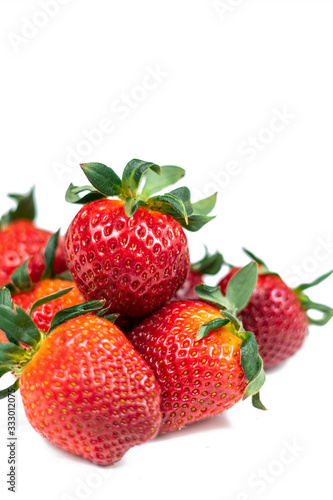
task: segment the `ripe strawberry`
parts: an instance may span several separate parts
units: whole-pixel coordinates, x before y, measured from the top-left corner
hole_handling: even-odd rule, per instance
[[[212,218],[206,215],[215,207],[216,195],[192,205],[190,199],[190,191],[186,188],[180,188],[164,195],[150,196],[167,185],[177,182],[185,173],[181,168],[168,166],[160,167],[155,164],[132,160],[125,168],[122,180],[109,168],[104,165],[94,163],[82,165],[83,171],[94,187],[79,188],[71,185],[66,194],[67,201],[88,204],[81,209],[68,228],[65,240],[68,265],[74,281],[87,300],[98,299],[105,299],[110,311],[132,317],[140,317],[157,309],[171,298],[184,282],[189,271],[190,262],[187,239],[181,225],[192,231],[197,230]],[[80,199],[80,192],[90,190],[89,194]],[[104,198],[117,195],[121,200],[110,200]],[[145,181],[142,191],[138,191],[144,177]]]
[[[296,353],[302,345],[308,333],[308,324],[325,325],[333,315],[333,309],[326,306],[314,303],[302,292],[307,289],[318,284],[329,276],[333,271],[319,278],[312,283],[300,286],[295,289],[289,288],[277,274],[269,272],[267,266],[250,252],[246,251],[249,256],[257,261],[259,265],[259,271],[257,283],[253,293],[246,307],[239,312],[238,316],[243,323],[244,327],[254,333],[258,342],[260,355],[262,356],[265,368],[270,368],[278,365]],[[224,293],[230,280],[239,269],[234,267],[223,280],[219,283],[222,293]],[[308,314],[311,309],[320,311],[324,314],[321,320],[312,319]]]
[[[34,303],[43,298],[55,293],[64,291],[66,293],[57,298],[36,308],[31,315],[39,330],[46,333],[49,330],[52,319],[57,312],[63,309],[76,305],[84,303],[85,299],[71,281],[57,279],[55,280],[45,280],[37,283],[31,291],[15,293],[12,297],[13,303],[20,307],[28,313]],[[7,339],[4,334],[0,329],[0,342],[7,342]]]
[[[31,316],[40,331],[47,333],[53,317],[60,310],[83,303],[85,300],[83,296],[71,281],[60,279],[54,279],[53,263],[54,263],[56,249],[58,248],[58,231],[48,241],[43,258],[43,264],[44,272],[40,282],[35,284],[31,282],[28,270],[29,266],[29,260],[22,264],[11,277],[12,283],[7,285],[11,292],[13,303],[19,306],[28,313],[31,309],[33,304],[52,294],[54,294],[54,300],[42,304],[31,312]],[[5,334],[0,329],[0,342],[8,342]]]
[[[201,260],[191,265],[190,271],[183,285],[176,293],[172,300],[199,300],[195,290],[195,287],[204,282],[204,275],[213,275],[217,274],[220,270],[222,266],[223,262],[223,258],[221,254],[217,252],[213,255],[209,254],[206,247],[206,253],[205,257]]]
[[[55,316],[48,336],[39,331],[30,317],[18,307],[13,311],[13,304],[0,305],[0,326],[13,340],[8,344],[0,344],[0,355],[2,367],[1,375],[9,371],[14,371],[18,378],[10,388],[0,392],[0,398],[6,397],[9,391],[20,389],[22,399],[27,418],[35,430],[52,443],[97,464],[104,465],[115,463],[133,446],[142,444],[157,434],[161,420],[160,403],[160,390],[152,372],[118,328],[108,320],[92,315],[92,311],[104,303],[94,303],[79,305],[75,314],[72,307],[67,320],[63,310]],[[31,347],[27,352],[18,344],[25,343]],[[22,334],[22,323],[26,326]],[[9,293],[4,302],[10,299]]]
[[[161,399],[162,421],[160,432],[170,431],[200,419],[218,414],[231,407],[242,398],[254,395],[253,403],[256,407],[264,409],[260,401],[258,392],[265,378],[262,368],[262,361],[258,354],[258,348],[253,334],[244,330],[234,314],[238,309],[244,305],[250,296],[256,281],[256,265],[252,263],[237,274],[229,287],[226,297],[222,297],[220,290],[202,285],[197,288],[198,297],[214,302],[215,306],[199,301],[178,301],[170,302],[147,318],[128,335],[129,340],[154,372],[161,389]]]
[[[0,225],[0,286],[5,285],[14,271],[29,257],[34,257],[30,260],[28,269],[30,277],[33,282],[39,281],[44,269],[43,252],[45,248],[46,244],[52,233],[36,227],[33,222],[36,212],[34,202],[33,189],[26,195],[9,194],[17,203],[17,210],[11,210],[1,218]],[[63,241],[60,239],[54,263],[54,270],[59,275],[67,269],[64,252]]]

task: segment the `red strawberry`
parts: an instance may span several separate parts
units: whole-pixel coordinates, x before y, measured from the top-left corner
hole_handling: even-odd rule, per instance
[[[14,370],[19,379],[8,389],[16,390],[19,386],[27,418],[36,431],[52,443],[97,464],[104,465],[115,463],[133,446],[143,444],[157,434],[161,420],[160,403],[160,391],[152,371],[135,351],[119,329],[109,321],[88,313],[78,317],[73,317],[67,321],[65,316],[60,320],[55,317],[51,333],[45,338],[28,315],[5,305],[0,305],[0,327],[7,331],[16,343],[24,342],[30,345],[28,360],[26,350],[14,343],[0,345],[0,355],[2,362],[1,374]],[[81,314],[95,308],[97,303],[79,305]],[[0,392],[0,398],[7,397],[7,389]],[[24,334],[20,331],[23,320],[25,325]]]
[[[87,300],[105,298],[112,311],[136,317],[148,313],[167,301],[171,296],[173,291],[179,288],[187,277],[189,263],[189,255],[186,237],[182,228],[172,217],[140,208],[130,219],[125,214],[123,201],[101,200],[89,204],[82,208],[71,224],[66,236],[68,263],[74,281]]]
[[[245,276],[248,284],[234,280],[227,297],[222,297],[219,289],[200,285],[196,291],[202,299],[211,300],[224,309],[198,301],[179,301],[171,302],[147,318],[128,335],[129,340],[154,372],[161,389],[162,424],[159,432],[170,431],[200,419],[218,414],[231,407],[244,396],[255,395],[254,404],[258,407],[263,408],[257,393],[264,381],[264,375],[262,371],[262,363],[254,336],[244,330],[231,311],[226,309],[225,305],[236,310],[245,303],[252,291],[256,280],[256,266],[244,268],[238,277]]]
[[[269,272],[265,264],[251,253],[246,251],[251,258],[255,258],[259,265],[259,273],[257,283],[253,293],[246,307],[239,312],[238,316],[243,323],[244,327],[255,334],[259,347],[259,351],[263,359],[265,368],[270,368],[278,365],[296,353],[302,345],[308,333],[308,324],[325,325],[333,315],[333,309],[322,305],[313,303],[302,291],[319,283],[333,272],[328,273],[310,284],[302,285],[295,289],[289,288],[277,274]],[[219,285],[224,294],[230,280],[239,269],[234,267]],[[324,314],[323,319],[319,320],[311,319],[306,312],[312,309],[317,309]]]
[[[35,209],[33,195],[33,189],[26,195],[8,195],[17,201],[17,210],[11,210],[1,218],[0,227],[0,286],[5,285],[14,271],[29,257],[33,257],[29,263],[29,274],[32,281],[36,283],[40,279],[44,269],[43,252],[47,243],[52,233],[36,227],[33,222],[35,215]],[[67,269],[64,252],[63,241],[60,239],[54,263],[54,269],[57,274],[60,274]]]
[[[82,166],[84,172],[93,185],[90,193],[81,199],[78,193],[88,190],[87,186],[80,188],[71,185],[67,191],[66,200],[78,203],[90,202],[80,210],[68,228],[65,241],[68,264],[74,281],[87,300],[98,299],[105,299],[110,311],[132,317],[139,317],[150,313],[168,301],[183,284],[189,271],[189,253],[187,241],[182,225],[191,230],[197,230],[212,218],[207,216],[215,204],[215,196],[192,205],[190,201],[190,191],[186,188],[180,188],[170,193],[159,196],[150,196],[156,191],[179,180],[185,172],[177,167],[163,167],[133,159],[125,168],[122,180],[109,168],[100,164],[86,164]],[[117,195],[121,200],[109,200],[104,197]],[[145,182],[142,192],[138,192],[139,187],[145,175]]]
[[[29,275],[29,260],[22,264],[11,277],[12,283],[6,286],[11,290],[13,303],[19,306],[28,313],[35,302],[54,294],[54,300],[43,303],[30,314],[40,331],[47,332],[50,326],[53,316],[60,310],[83,303],[85,300],[83,296],[70,280],[54,279],[54,275],[53,266],[55,258],[55,253],[58,246],[58,231],[49,240],[46,246],[42,266],[44,272],[41,281],[35,284],[31,282],[31,278]],[[7,342],[5,335],[0,329],[0,342]]]
[[[85,299],[72,282],[58,279],[54,280],[44,280],[35,285],[31,291],[17,293],[12,296],[13,303],[23,309],[28,313],[34,303],[41,299],[55,293],[67,290],[66,294],[55,299],[38,307],[32,312],[31,317],[36,324],[39,330],[46,333],[49,329],[52,319],[57,312],[63,309],[84,303]],[[0,342],[7,342],[7,339],[4,333],[0,329]]]
[[[198,262],[191,265],[190,271],[182,287],[178,290],[172,300],[197,300],[198,298],[195,289],[196,286],[204,282],[203,275],[213,275],[217,274],[220,270],[222,266],[223,262],[223,258],[221,254],[217,252],[213,255],[209,254],[206,247],[206,254],[204,258]]]

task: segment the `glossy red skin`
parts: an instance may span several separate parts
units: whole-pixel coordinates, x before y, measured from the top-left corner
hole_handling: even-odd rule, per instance
[[[177,291],[172,300],[199,300],[195,290],[196,286],[204,282],[202,275],[190,270],[190,271],[182,287]]]
[[[66,288],[73,287],[73,289],[65,295],[59,298],[41,306],[34,310],[31,317],[40,331],[44,332],[48,331],[52,320],[55,314],[60,310],[86,302],[83,296],[72,282],[63,280],[44,280],[35,285],[35,287],[30,292],[20,292],[12,296],[13,303],[21,307],[28,313],[35,302],[40,299],[48,295],[50,295]],[[7,339],[3,331],[0,330],[0,342],[7,342]]]
[[[169,215],[140,208],[132,217],[127,217],[124,212],[124,202],[107,199],[89,203],[82,208],[69,226],[65,239],[67,262],[74,281],[87,300],[105,299],[110,311],[132,317],[142,317],[165,304],[183,284],[189,271],[190,263],[187,239],[181,226]]]
[[[160,390],[151,370],[116,326],[105,320],[88,314],[67,322],[51,332],[33,358],[26,366],[20,379],[20,390],[24,407],[28,420],[37,432],[54,444],[99,465],[108,465],[117,462],[131,447],[142,444],[157,435],[161,420],[160,403]]]
[[[259,274],[257,284],[248,304],[238,315],[242,321],[245,329],[254,333],[256,337],[265,368],[272,368],[283,362],[296,353],[302,345],[308,333],[308,320],[305,312],[296,294],[283,281],[280,277],[272,274]],[[235,268],[219,283],[222,292],[224,295],[229,280],[240,268]]]
[[[244,372],[240,362],[240,350],[241,340],[234,335],[230,324],[211,333],[205,338],[197,342],[195,338],[201,325],[213,319],[222,317],[218,309],[199,301],[179,301],[169,303],[146,319],[131,332],[126,335],[134,347],[152,369],[161,388],[161,402],[162,418],[161,433],[174,430],[192,422],[218,414],[231,407],[241,399],[247,385]]]
[[[26,260],[30,257],[32,257],[28,265],[28,269],[29,275],[33,283],[39,282],[45,269],[44,252],[47,243],[52,233],[36,227],[31,221],[25,220],[19,220],[11,223],[6,227],[0,231],[0,287],[8,283],[13,272]],[[57,274],[64,272],[67,268],[64,251],[63,240],[60,238],[55,258],[54,269]]]

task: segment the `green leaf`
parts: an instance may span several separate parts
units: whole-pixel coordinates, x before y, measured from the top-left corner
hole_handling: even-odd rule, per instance
[[[260,402],[259,392],[261,388],[264,384],[266,379],[265,373],[263,369],[263,363],[261,358],[259,355],[258,368],[255,377],[249,383],[246,388],[243,396],[243,400],[247,399],[248,397],[252,396],[252,402],[255,407],[259,409],[266,410],[265,406]]]
[[[171,191],[172,192],[168,193],[180,199],[183,203],[185,207],[187,216],[191,216],[193,213],[193,208],[191,202],[191,194],[190,190],[186,187],[183,186]]]
[[[25,349],[22,347],[11,342],[7,342],[5,343],[0,343],[0,362],[1,366],[5,365],[9,367],[13,366],[19,363],[21,359],[25,353]]]
[[[58,245],[60,229],[50,237],[45,248],[44,254],[45,262],[45,268],[44,272],[42,276],[42,280],[50,279],[54,277],[54,264],[56,252]]]
[[[142,161],[143,160],[133,159],[126,166],[123,172],[122,181],[123,192],[126,198],[129,197],[136,197],[143,175],[150,170],[154,172],[158,175],[161,175],[161,167],[154,163]]]
[[[122,194],[122,186],[121,181],[117,174],[109,167],[103,164],[99,163],[86,163],[80,165],[84,173],[93,186],[101,193],[106,196],[114,196]]]
[[[237,333],[241,335],[244,330],[241,321],[237,319],[236,312],[236,311],[232,309],[227,309],[229,310],[224,310],[222,311],[224,316],[233,324],[235,328]]]
[[[49,333],[63,324],[70,320],[88,313],[93,313],[98,311],[103,308],[105,304],[105,300],[96,300],[74,306],[58,311],[53,318],[48,332]]]
[[[241,322],[236,316],[236,310],[234,304],[230,301],[228,297],[222,295],[220,287],[211,287],[204,284],[200,284],[194,288],[199,298],[204,301],[213,304],[220,309],[222,313],[225,318],[230,320],[234,326],[237,332],[243,332],[243,327]]]
[[[236,311],[239,311],[244,308],[247,304],[252,294],[257,282],[258,267],[256,262],[253,261],[247,265],[239,270],[231,279],[228,284],[226,292],[226,296]]]
[[[209,333],[223,327],[224,326],[229,323],[229,319],[221,318],[217,318],[205,324],[201,325],[198,331],[196,336],[196,340],[200,340],[208,336]]]
[[[215,216],[210,217],[206,216],[196,215],[191,215],[188,219],[188,223],[185,225],[183,220],[180,220],[176,219],[183,227],[189,231],[193,232],[197,232],[198,231],[206,224],[215,218]]]
[[[119,317],[121,315],[120,314],[115,314],[117,313],[113,314],[109,314],[104,316],[99,316],[106,320],[110,322],[111,323],[115,324],[115,323]]]
[[[16,306],[14,310],[4,305],[0,305],[0,329],[3,330],[9,342],[18,345],[22,343],[30,346],[35,347],[41,339],[41,334],[36,325],[29,315],[20,307]]]
[[[34,303],[31,308],[29,313],[31,316],[33,312],[39,307],[43,305],[59,298],[65,295],[71,291],[75,287],[69,287],[63,289],[59,291],[41,298]]]
[[[216,203],[216,193],[215,195],[210,196],[191,205],[192,209],[190,213],[188,210],[188,222],[185,227],[182,221],[178,220],[179,223],[183,225],[188,231],[194,232],[198,231],[206,224],[215,218],[215,216],[208,216],[208,215],[214,207]]]
[[[258,352],[258,346],[254,334],[251,332],[245,332],[243,341],[240,349],[241,353],[241,362],[245,375],[246,380],[248,383],[243,396],[243,400],[251,396],[252,396],[252,402],[255,407],[262,410],[266,410],[266,409],[260,400],[259,392],[265,381],[265,373],[263,369],[263,362]]]
[[[217,274],[220,270],[224,262],[223,257],[220,252],[216,252],[214,255],[210,255],[206,246],[206,250],[205,257],[199,261],[191,265],[192,271],[198,274],[203,275],[213,275]]]
[[[175,212],[179,216],[181,216],[181,220],[186,223],[188,219],[187,216],[187,212],[184,204],[182,200],[176,196],[170,193],[162,195],[159,195],[152,197],[147,201],[148,207],[153,210],[157,210],[170,215],[175,218],[174,216]]]
[[[258,355],[259,357],[258,345],[254,335],[252,332],[244,332],[244,339],[242,342],[240,350],[241,352],[241,362],[245,375],[247,381],[252,380],[255,376],[258,369]]]
[[[133,216],[140,206],[141,206],[145,203],[141,200],[139,200],[130,197],[125,200],[124,210],[127,217],[129,217]]]
[[[193,212],[194,215],[203,215],[207,216],[214,208],[216,204],[217,198],[217,193],[214,194],[204,199],[192,204]]]
[[[0,378],[5,374],[11,372],[11,367],[9,365],[1,364],[1,361],[0,363]]]
[[[28,193],[23,195],[19,194],[8,194],[9,197],[16,201],[17,205],[16,209],[12,209],[2,216],[0,220],[0,228],[2,229],[10,223],[14,221],[23,219],[33,221],[36,216],[36,210],[34,196],[34,187]]]
[[[11,276],[10,278],[13,283],[15,287],[15,289],[17,289],[21,291],[28,291],[32,289],[33,285],[30,278],[28,270],[28,265],[29,259],[28,259],[20,265],[14,272]]]
[[[14,307],[10,292],[6,287],[2,287],[0,290],[0,305],[3,305],[13,309]]]
[[[212,303],[213,304],[222,310],[227,309],[231,309],[232,305],[228,299],[228,298],[222,295],[220,287],[212,287],[204,284],[200,284],[195,287],[195,290],[199,298],[206,302]]]
[[[179,167],[175,166],[171,166],[161,166],[161,175],[159,176],[154,172],[152,170],[148,170],[146,174],[144,186],[140,196],[145,200],[154,194],[159,192],[163,189],[178,182],[185,174],[185,170]]]
[[[214,207],[216,202],[216,195],[211,196],[194,204],[191,203],[191,194],[189,189],[183,186],[163,195],[150,197],[146,201],[146,207],[166,213],[175,219],[183,227],[190,231],[197,231],[203,227],[208,222],[214,218],[207,215]],[[166,198],[168,196],[172,196],[173,203]],[[165,203],[161,204],[161,203],[164,198]],[[178,203],[174,202],[177,198]],[[135,193],[130,196],[135,196]]]
[[[17,391],[19,387],[19,380],[18,378],[15,382],[6,389],[2,390],[0,390],[0,400],[8,397],[8,395]]]
[[[102,194],[93,187],[88,185],[84,186],[75,186],[71,183],[67,189],[65,196],[65,200],[70,203],[79,204],[85,204],[90,202],[99,200],[105,198],[105,195]],[[81,196],[79,195],[83,192],[88,192],[88,194]]]
[[[260,393],[258,392],[252,396],[252,405],[256,408],[260,410],[266,411],[267,409],[263,404],[260,399]]]
[[[330,271],[319,277],[313,281],[309,283],[303,284],[294,289],[295,293],[298,294],[304,291],[305,290],[316,286],[325,280],[330,276],[332,275],[333,271],[332,269],[331,271]]]

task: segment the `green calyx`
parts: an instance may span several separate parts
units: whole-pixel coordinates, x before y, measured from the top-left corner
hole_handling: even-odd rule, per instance
[[[214,255],[209,254],[207,247],[205,247],[205,256],[199,261],[191,265],[191,270],[196,273],[202,275],[214,275],[218,273],[221,269],[224,262],[222,254],[220,252],[216,252]]]
[[[23,219],[33,221],[36,216],[36,210],[34,196],[34,187],[26,194],[8,194],[9,197],[15,201],[17,205],[15,209],[10,210],[1,217],[0,222],[0,229],[4,229],[7,225],[14,221]]]
[[[50,332],[64,323],[79,316],[90,313],[101,316],[107,312],[104,306],[106,301],[92,301],[62,310],[58,311],[53,318],[49,331],[46,333],[40,331],[32,319],[31,315],[36,308],[46,303],[48,303],[68,293],[73,288],[68,288],[47,296],[35,302],[28,314],[25,310],[18,306],[14,305],[9,290],[4,286],[0,291],[0,328],[6,335],[8,342],[4,343],[0,343],[0,378],[5,374],[10,372],[16,375],[17,379],[10,387],[0,391],[0,399],[7,397],[9,391],[16,391],[19,387],[19,379],[25,368],[35,355]],[[116,319],[117,315],[102,316],[110,321]]]
[[[125,202],[125,212],[128,217],[133,216],[139,207],[162,212],[170,215],[189,231],[196,231],[215,217],[208,216],[216,204],[216,194],[195,203],[191,203],[191,193],[187,187],[181,187],[167,193],[156,195],[163,189],[178,182],[185,174],[184,169],[174,166],[159,166],[154,163],[133,159],[126,165],[121,178],[108,166],[98,163],[81,164],[81,168],[91,184],[82,187],[70,185],[66,193],[66,201],[73,203],[83,204],[108,197],[117,197]]]
[[[211,287],[203,284],[196,286],[196,292],[200,299],[213,304],[219,308],[223,317],[215,319],[201,326],[195,339],[199,340],[207,336],[210,332],[222,327],[229,323],[233,325],[235,334],[243,341],[240,348],[241,356],[241,364],[248,384],[244,393],[243,400],[252,395],[252,405],[259,409],[266,410],[260,400],[259,391],[265,381],[265,374],[263,368],[263,361],[259,354],[257,342],[253,333],[245,331],[241,321],[237,317],[237,313],[246,306],[251,296],[256,285],[257,279],[258,267],[256,262],[251,262],[246,266],[239,270],[231,279],[228,284],[225,297],[222,293],[220,287]]]
[[[254,290],[257,280],[257,264],[252,261],[246,266],[240,269],[230,280],[227,287],[225,297],[222,293],[220,287],[212,287],[202,284],[198,285],[195,289],[198,296],[205,301],[213,304],[219,308],[223,314],[225,316],[232,322],[237,331],[242,331],[243,327],[241,322],[236,316],[237,313],[246,306]]]
[[[28,291],[33,290],[34,284],[31,280],[28,269],[28,265],[30,258],[28,258],[22,265],[18,267],[10,277],[11,282],[5,286],[9,289],[12,294],[17,292]],[[41,280],[52,279],[57,277],[54,271],[54,264],[56,252],[58,244],[60,229],[50,237],[45,248],[44,254],[45,268]]]
[[[314,302],[305,294],[303,292],[308,289],[314,287],[318,285],[329,277],[333,274],[333,270],[332,270],[319,277],[310,283],[302,284],[292,290],[296,293],[302,306],[306,313],[308,320],[309,324],[320,326],[323,326],[327,324],[333,316],[333,308],[329,306]],[[259,267],[258,274],[266,274],[273,275],[277,276],[281,278],[278,274],[270,271],[265,263],[251,252],[249,250],[243,249],[244,251],[249,257],[257,262]],[[319,312],[321,314],[321,318],[319,319],[312,318],[309,314],[310,310]]]
[[[109,314],[109,308],[105,307],[105,300],[95,300],[81,304],[80,304],[58,311],[53,318],[49,329],[48,334],[52,331],[68,321],[89,313],[94,313],[94,315],[98,317],[102,317],[112,323],[116,321],[120,314]]]
[[[308,289],[318,285],[329,277],[333,274],[333,269],[318,278],[312,282],[300,285],[293,290],[298,297],[301,304],[307,315],[308,320],[309,324],[311,324],[319,326],[323,326],[327,324],[333,316],[333,308],[319,303],[312,302],[310,298],[305,294],[303,292]],[[307,313],[312,310],[314,310],[321,313],[322,317],[319,319],[314,319]]]

